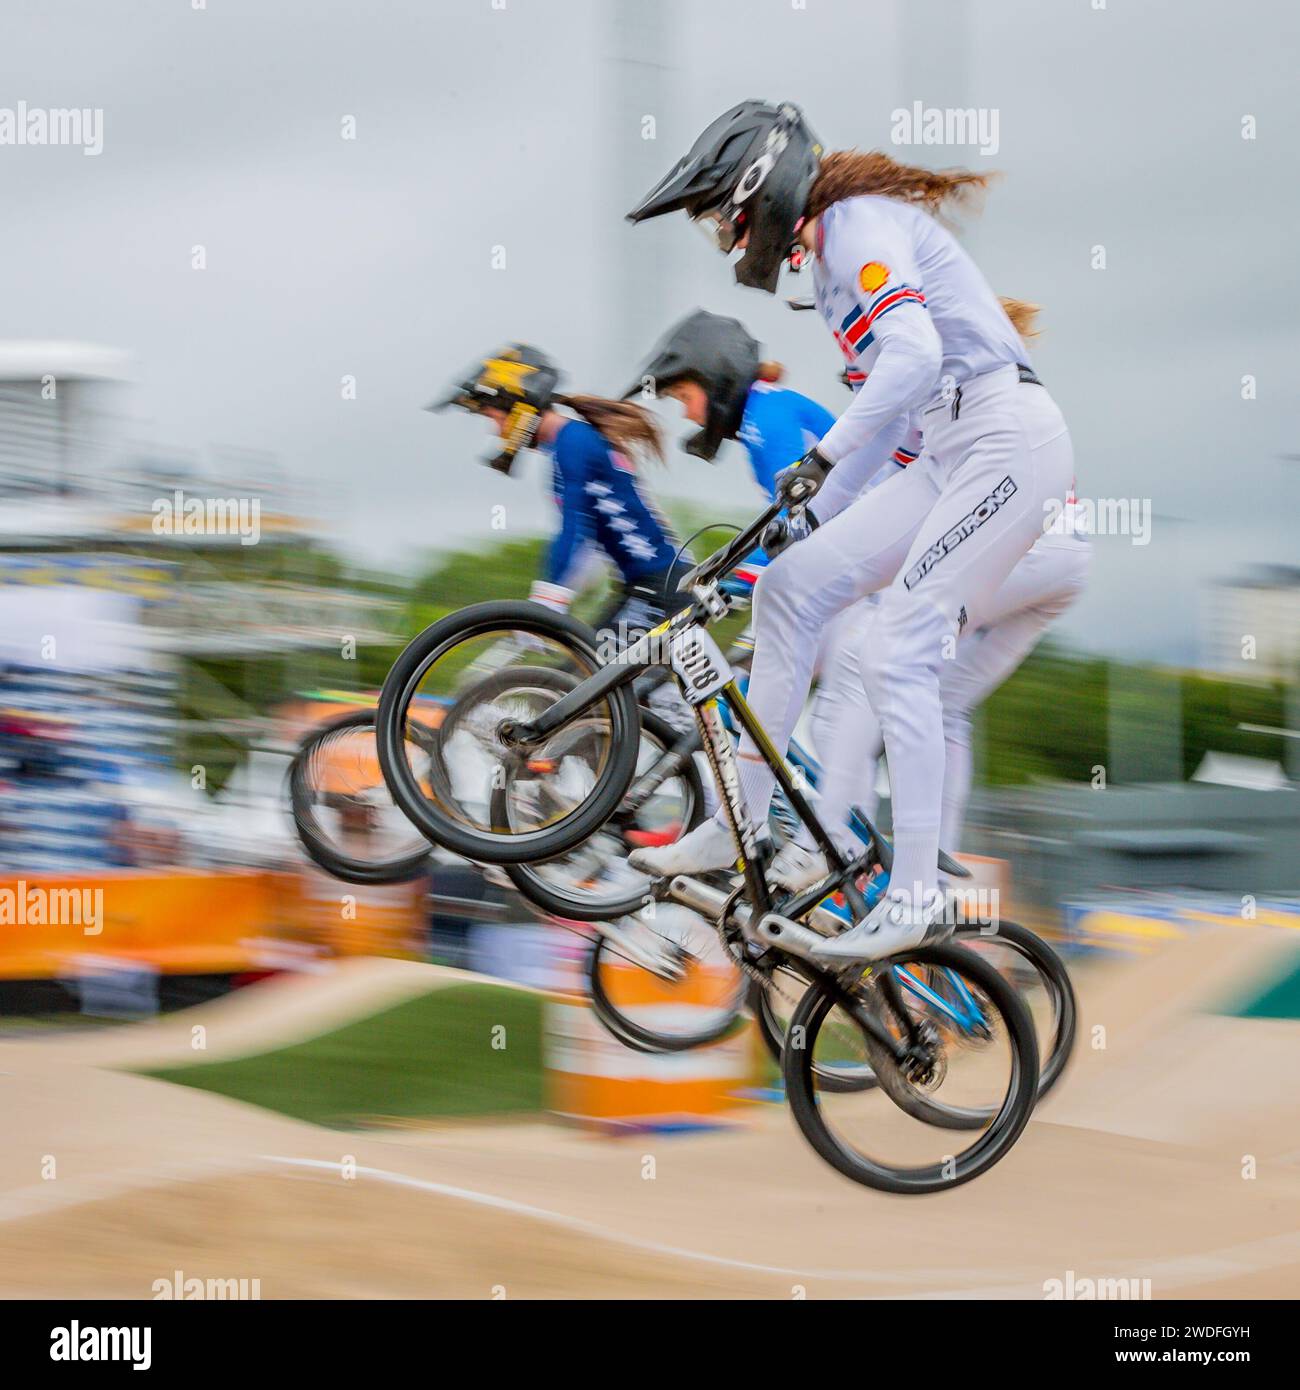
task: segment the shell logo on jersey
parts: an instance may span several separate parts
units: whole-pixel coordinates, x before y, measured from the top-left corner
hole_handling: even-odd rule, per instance
[[[890,274],[889,268],[881,263],[872,261],[864,265],[859,274],[859,283],[862,290],[867,293],[873,294],[878,290],[888,281]]]

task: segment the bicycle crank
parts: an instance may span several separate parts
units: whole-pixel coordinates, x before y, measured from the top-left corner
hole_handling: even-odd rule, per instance
[[[807,959],[814,959],[814,950],[825,942],[825,936],[776,913],[769,913],[760,919],[756,929],[758,937],[763,941],[787,954]]]
[[[616,922],[596,923],[597,929],[618,953],[661,979],[678,982],[685,978],[687,957],[673,942],[652,932],[642,923],[624,919]]]

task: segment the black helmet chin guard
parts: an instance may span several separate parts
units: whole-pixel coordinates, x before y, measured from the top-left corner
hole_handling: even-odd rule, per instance
[[[453,385],[449,392],[426,408],[435,412],[453,405],[476,414],[496,408],[508,414],[501,432],[503,447],[499,453],[481,460],[497,471],[509,474],[519,453],[532,445],[541,416],[554,401],[560,378],[560,371],[543,352],[529,345],[515,343],[479,361]]]
[[[718,443],[711,441],[709,436],[710,432],[706,427],[685,438],[681,443],[682,451],[691,456],[699,458],[707,462],[715,462]]]
[[[679,380],[689,379],[698,383],[706,393],[708,404],[704,429],[683,442],[682,448],[689,454],[712,462],[724,439],[737,437],[748,393],[759,373],[759,346],[739,321],[697,308],[671,328],[657,344],[632,385],[624,394],[625,399],[648,390],[656,395]]]
[[[751,99],[731,108],[704,130],[688,153],[627,216],[633,223],[681,209],[695,220],[707,218],[717,223],[719,247],[728,251],[743,234],[748,237],[742,256],[735,264],[735,279],[741,284],[775,293],[782,265],[789,259],[823,150],[798,107],[791,103],[769,104]]]

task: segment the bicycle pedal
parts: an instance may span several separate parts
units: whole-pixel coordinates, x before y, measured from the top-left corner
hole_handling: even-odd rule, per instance
[[[769,945],[779,949],[787,954],[811,959],[815,950],[825,940],[823,936],[796,922],[775,913],[769,913],[759,920],[756,930],[757,937]]]

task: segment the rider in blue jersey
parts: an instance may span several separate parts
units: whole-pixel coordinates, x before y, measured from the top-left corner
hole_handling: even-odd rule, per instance
[[[553,493],[561,514],[561,528],[549,547],[546,565],[546,580],[561,585],[571,576],[584,542],[593,541],[616,566],[625,585],[631,585],[671,568],[677,549],[666,524],[639,487],[634,464],[586,419],[570,419],[553,412],[555,432],[537,446],[553,460]]]
[[[778,385],[784,370],[776,363],[763,363],[747,397],[738,438],[748,452],[755,479],[771,500],[776,496],[775,479],[777,474],[788,467],[792,449],[797,451],[808,438],[818,438],[835,418],[830,411],[806,396]]]
[[[712,462],[725,439],[737,439],[746,448],[754,478],[770,500],[775,498],[775,475],[802,457],[833,423],[834,415],[809,397],[778,385],[784,371],[779,363],[760,361],[758,344],[738,321],[699,308],[675,325],[656,346],[627,395],[665,396],[678,401],[690,421],[701,429],[682,445],[686,452]],[[769,557],[760,549],[753,552],[735,575],[752,583]],[[808,511],[807,519],[814,527],[818,518]]]
[[[561,513],[561,526],[548,548],[543,575],[533,586],[529,598],[561,612],[568,608],[585,552],[593,547],[603,551],[619,572],[621,584],[606,612],[594,624],[600,631],[615,630],[624,642],[662,621],[675,602],[679,580],[689,571],[689,557],[679,558],[676,538],[639,483],[636,455],[663,458],[658,428],[648,413],[636,405],[592,396],[558,394],[559,371],[541,351],[523,344],[514,344],[476,364],[433,409],[453,405],[486,416],[504,443],[501,453],[487,462],[508,475],[519,452],[533,446],[552,458],[554,496]]]

